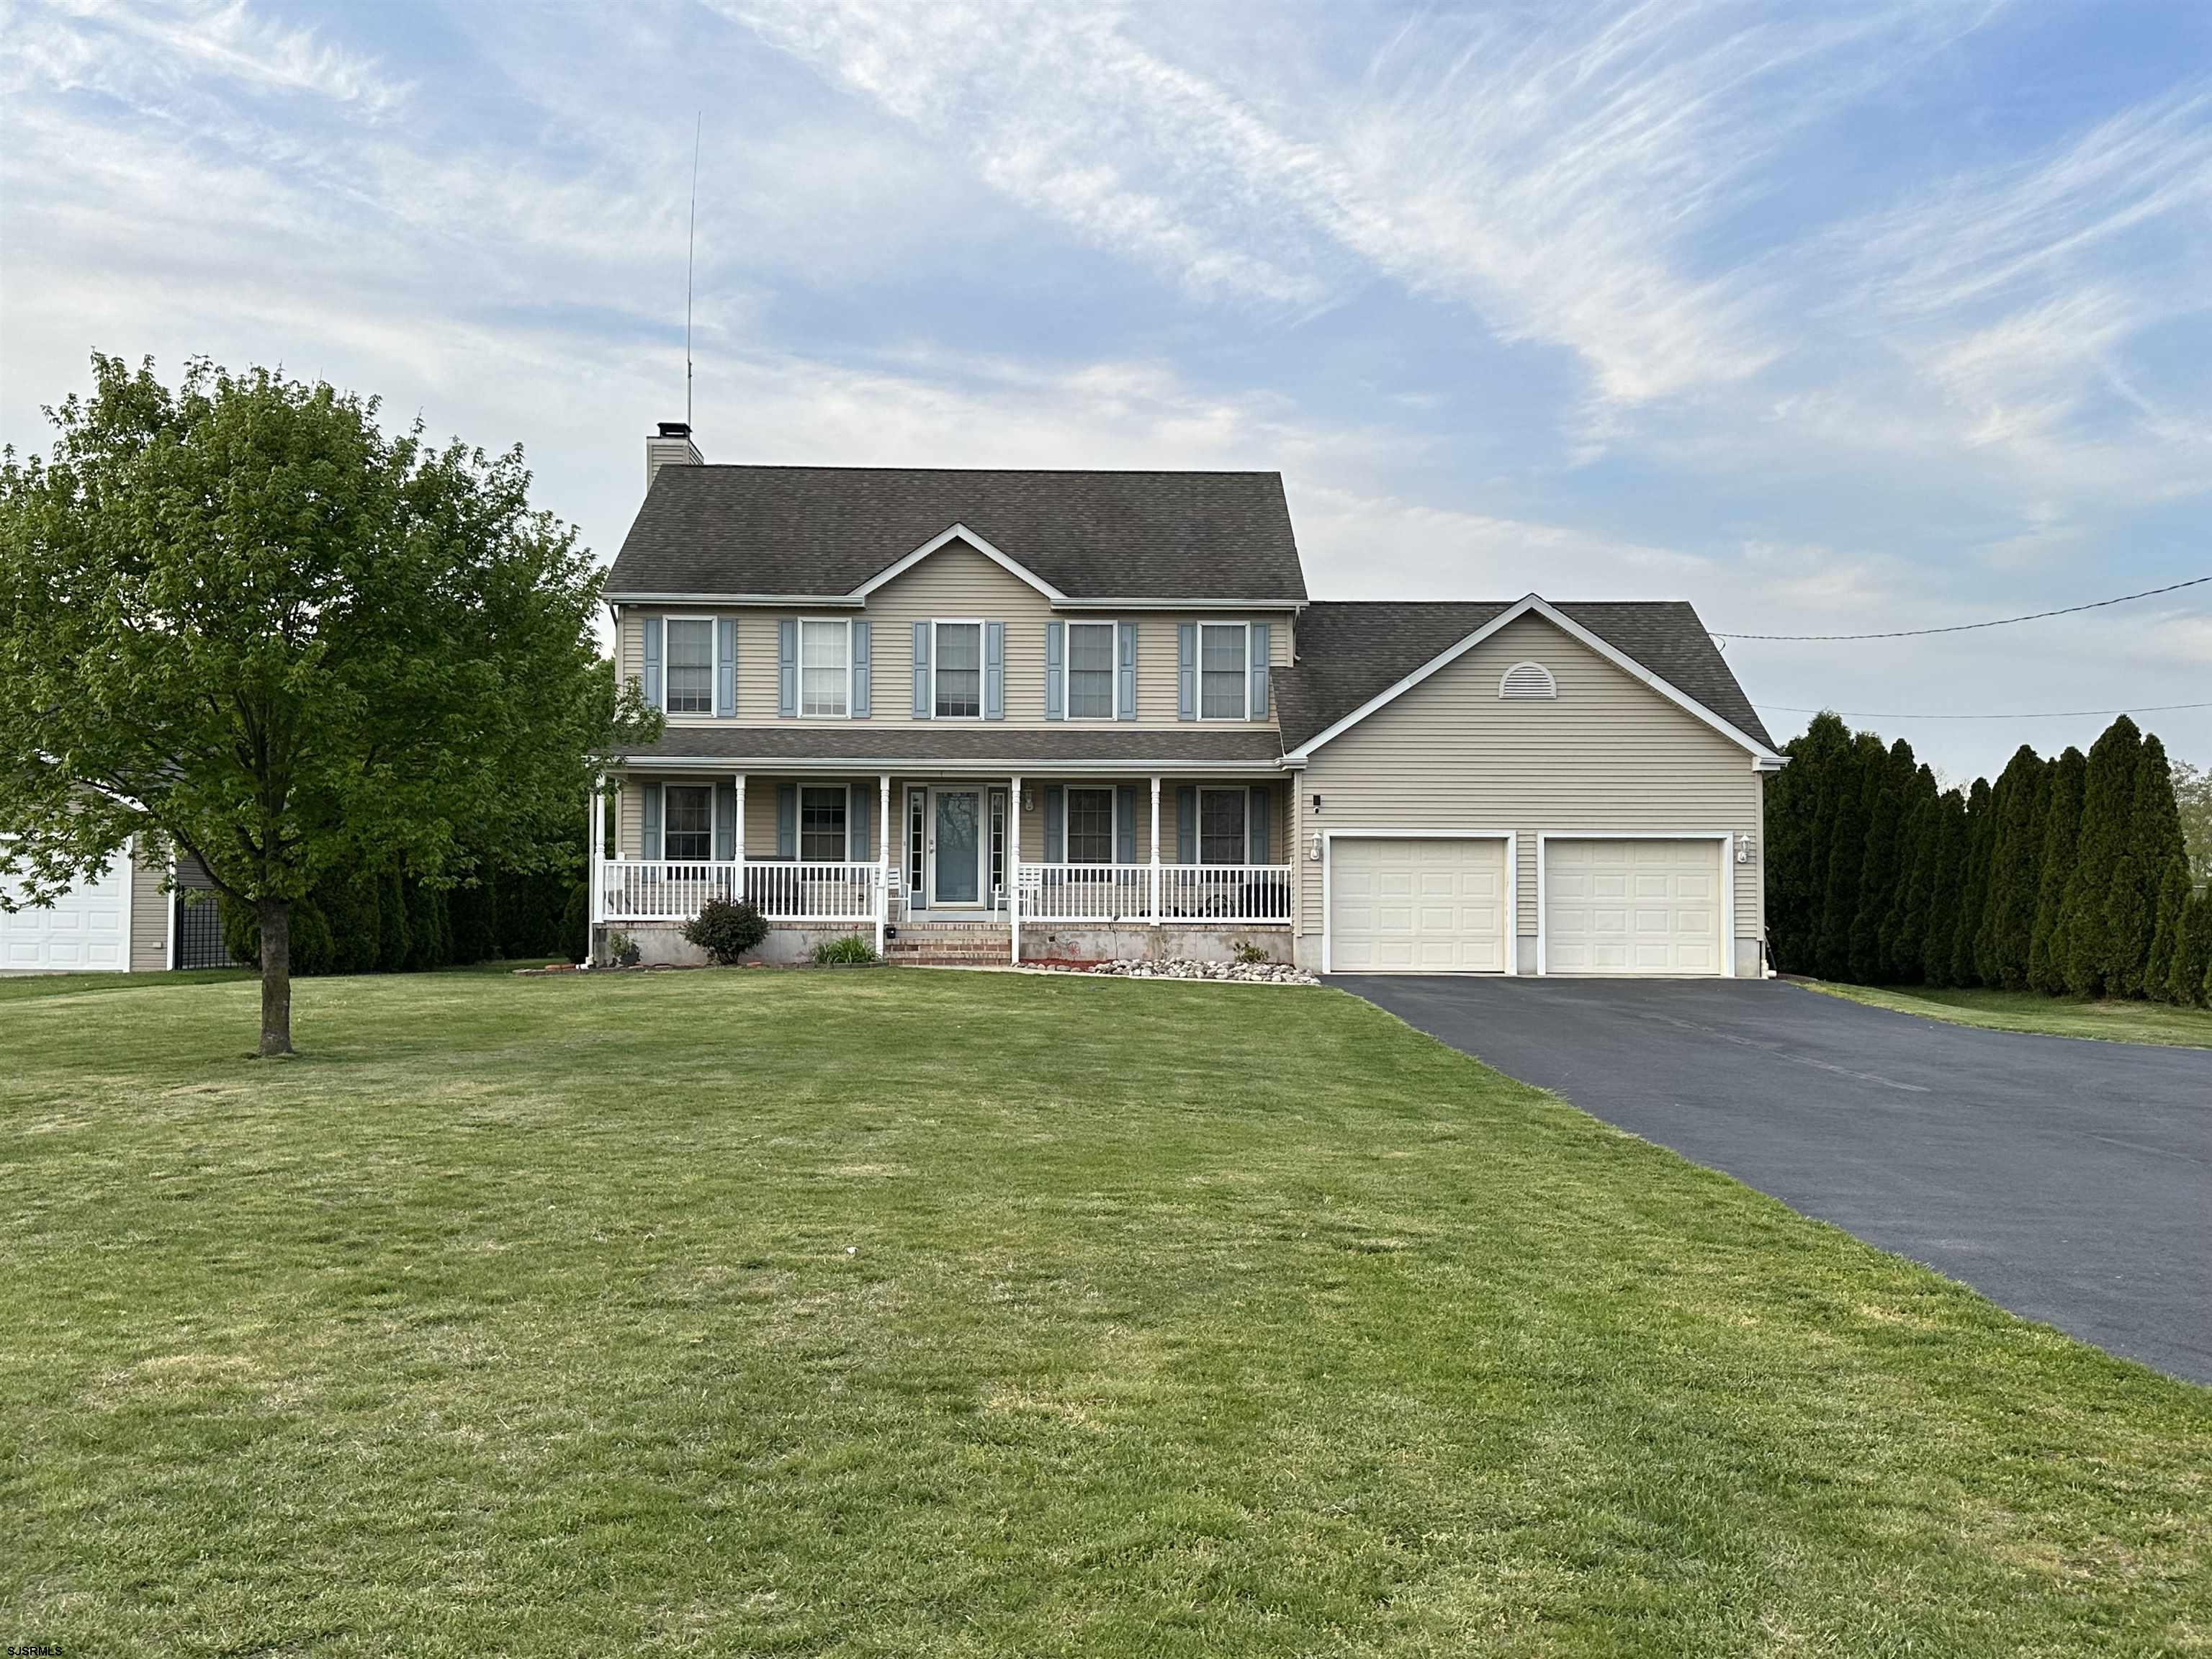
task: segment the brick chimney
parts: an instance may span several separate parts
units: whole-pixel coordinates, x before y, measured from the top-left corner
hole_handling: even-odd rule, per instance
[[[646,457],[647,491],[659,471],[665,465],[699,465],[704,459],[692,441],[690,425],[683,422],[660,422],[656,434],[647,436]]]

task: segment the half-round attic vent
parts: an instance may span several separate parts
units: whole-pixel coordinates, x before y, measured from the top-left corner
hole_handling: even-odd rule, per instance
[[[1553,677],[1547,668],[1535,661],[1523,661],[1510,667],[1500,678],[1498,695],[1501,699],[1556,698],[1557,691]]]

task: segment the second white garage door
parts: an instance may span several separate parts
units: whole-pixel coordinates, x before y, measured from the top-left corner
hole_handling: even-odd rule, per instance
[[[1498,839],[1346,838],[1330,842],[1329,965],[1335,973],[1504,971],[1507,922],[1505,842]]]
[[[1717,975],[1722,969],[1723,870],[1721,843],[1714,840],[1565,840],[1547,838],[1544,846],[1544,965],[1547,974]]]

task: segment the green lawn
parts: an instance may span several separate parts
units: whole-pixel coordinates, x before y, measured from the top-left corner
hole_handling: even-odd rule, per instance
[[[1876,1006],[1955,1023],[1999,1030],[2160,1045],[2212,1048],[2212,1011],[2121,1000],[2096,1001],[2056,999],[2038,993],[1981,989],[1882,988],[1808,981],[1808,988]]]
[[[461,975],[301,983],[298,1062],[248,1062],[257,990],[251,982],[148,983],[0,1005],[0,1635],[68,1654],[1946,1655],[2203,1653],[2212,1634],[2212,1395],[2105,1356],[1497,1075],[1335,991],[894,971],[535,978]]]

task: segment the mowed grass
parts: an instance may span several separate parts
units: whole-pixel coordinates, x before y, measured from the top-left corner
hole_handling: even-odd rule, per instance
[[[2212,1048],[2212,1011],[2117,999],[2103,1000],[2057,999],[2038,993],[1984,989],[1881,988],[1808,981],[1810,988],[1865,1004],[1954,1023],[2008,1030],[2158,1045]]]
[[[887,971],[534,978],[459,975],[301,983],[298,1062],[250,1062],[253,984],[140,985],[0,1005],[0,1614],[7,1639],[76,1654],[2139,1654],[2202,1652],[2212,1631],[2212,1394],[2109,1358],[1518,1085],[1335,991]]]

